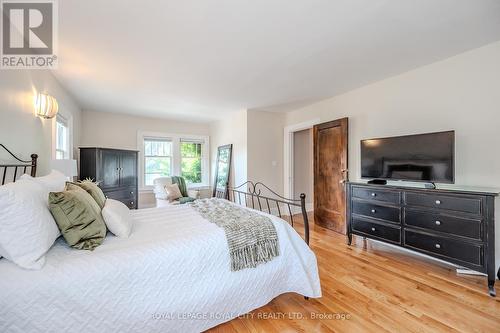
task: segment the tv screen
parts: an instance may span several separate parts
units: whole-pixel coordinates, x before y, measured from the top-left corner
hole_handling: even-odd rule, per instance
[[[373,178],[399,180],[431,182],[450,183],[454,183],[454,151],[455,131],[442,132],[432,133],[384,138],[361,140],[361,174],[362,178]]]

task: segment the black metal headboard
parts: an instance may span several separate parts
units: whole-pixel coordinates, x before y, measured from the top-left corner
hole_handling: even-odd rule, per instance
[[[224,198],[235,203],[256,209],[282,218],[283,215],[289,214],[292,227],[294,222],[292,207],[299,207],[302,215],[304,227],[304,239],[307,244],[309,244],[309,224],[305,201],[306,196],[304,193],[300,194],[300,199],[291,199],[281,196],[264,184],[259,182],[248,181],[235,188],[228,187],[226,193],[221,191],[216,193],[216,197],[220,198]],[[262,190],[271,194],[265,196],[262,194]],[[282,215],[282,208],[284,212]]]
[[[8,179],[14,182],[16,181],[17,177],[27,172],[27,169],[30,168],[30,176],[35,177],[36,175],[38,154],[31,154],[31,161],[26,161],[21,159],[16,156],[8,149],[2,144],[0,144],[0,147],[9,153],[17,162],[14,162],[14,164],[0,164],[1,180],[1,185],[4,185],[6,182],[7,170],[13,169],[13,177]],[[15,163],[19,162],[19,164]],[[22,170],[22,172],[18,171]]]

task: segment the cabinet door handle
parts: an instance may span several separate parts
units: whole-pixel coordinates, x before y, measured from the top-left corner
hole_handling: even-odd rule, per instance
[[[439,200],[437,200],[435,201],[436,205],[440,205],[441,203],[441,201]]]
[[[134,205],[134,202],[132,200],[131,205]]]
[[[129,193],[133,195],[135,193],[132,191]]]
[[[438,219],[437,221],[436,219],[435,224],[439,226],[440,224],[441,226],[441,223]]]
[[[440,249],[441,247],[442,246],[438,243],[436,243],[435,246],[435,248]]]
[[[371,193],[372,198],[373,197],[376,197],[376,193]]]
[[[371,229],[371,231],[375,231],[376,230],[373,226]]]
[[[371,213],[374,213],[372,214],[376,213],[376,210],[375,209],[371,209]]]

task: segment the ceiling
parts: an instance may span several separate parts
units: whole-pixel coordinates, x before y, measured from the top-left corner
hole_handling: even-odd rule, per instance
[[[242,109],[267,109],[275,111],[286,111],[310,102],[323,99],[495,41],[500,40],[500,0],[490,0],[229,0],[185,1],[173,0],[65,0],[59,2],[59,69],[53,72],[86,110],[103,111],[200,121],[209,121]]]

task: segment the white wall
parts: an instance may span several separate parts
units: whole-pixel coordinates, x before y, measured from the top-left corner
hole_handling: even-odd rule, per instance
[[[232,159],[230,182],[230,186],[239,186],[247,180],[247,110],[241,110],[233,114],[222,120],[211,123],[210,127],[211,149],[211,177],[212,183],[215,176],[215,166],[217,158],[217,148],[222,145],[233,144]]]
[[[293,138],[293,163],[294,195],[294,199],[299,199],[301,193],[306,194],[306,203],[311,204],[313,201],[313,181],[314,177],[313,168],[313,138],[312,129],[307,129],[295,132],[294,131]]]
[[[34,115],[34,97],[37,92],[49,93],[57,99],[61,113],[72,115],[74,133],[73,144],[76,148],[80,141],[81,110],[76,101],[57,81],[50,71],[44,70],[4,70],[0,71],[0,142],[23,159],[29,160],[32,153],[37,153],[39,157],[38,175],[46,175],[50,170],[50,161],[52,157],[52,124],[53,120],[44,120]],[[11,161],[4,152],[0,150],[0,161]]]
[[[242,110],[222,120],[211,123],[212,176],[214,180],[215,165],[217,156],[217,147],[226,144],[233,144],[233,160],[230,181],[231,186],[238,186],[249,180],[256,182],[262,182],[278,193],[282,193],[283,187],[282,171],[283,167],[283,133],[285,114],[251,110]]]
[[[179,134],[210,135],[210,124],[202,123],[184,122],[172,120],[135,116],[105,112],[97,112],[84,110],[82,113],[82,131],[81,146],[92,147],[90,146],[100,147],[137,150],[137,137],[138,131],[146,131]]]
[[[284,137],[283,132],[285,118],[285,114],[269,112],[249,110],[247,113],[247,144],[248,152],[247,171],[248,179],[257,182],[262,182],[271,189],[279,194],[283,195],[283,179],[282,175],[283,165],[283,141]]]
[[[92,147],[99,147],[123,149],[138,150],[137,140],[138,131],[145,131],[175,134],[210,135],[210,124],[200,123],[185,122],[163,119],[133,116],[128,115],[104,112],[84,111],[82,114],[82,131],[81,146]],[[139,208],[155,206],[155,199],[152,191],[141,191],[139,194]]]
[[[349,158],[350,180],[358,180],[360,176],[360,139],[455,129],[456,133],[456,184],[462,185],[500,187],[500,41],[412,71],[411,71],[291,112],[286,115],[286,124],[290,125],[319,117],[322,122],[349,116]],[[496,262],[500,266],[500,223],[496,223]],[[500,222],[500,203],[497,199],[496,217]]]

